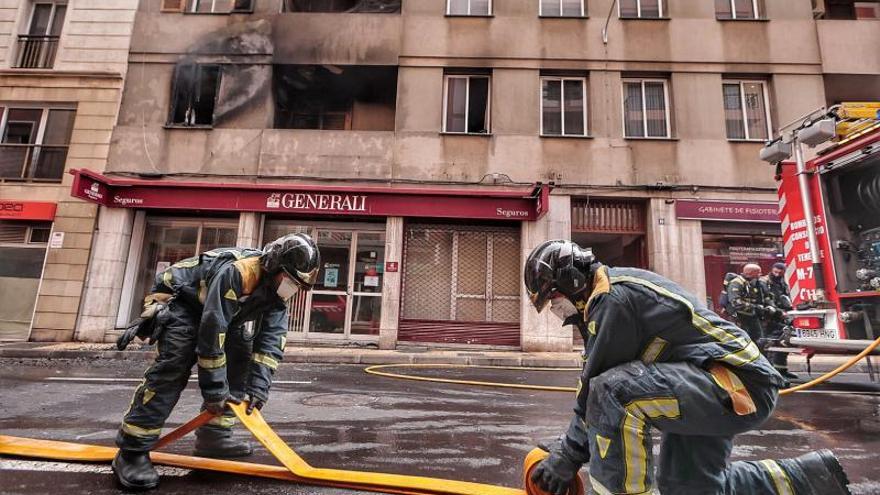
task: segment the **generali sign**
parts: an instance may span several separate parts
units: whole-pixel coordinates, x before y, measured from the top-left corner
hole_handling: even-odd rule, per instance
[[[276,193],[269,195],[266,201],[266,207],[270,209],[320,211],[346,213],[359,212],[367,212],[367,195],[311,193]]]
[[[433,187],[359,187],[305,185],[300,187],[274,184],[242,184],[164,181],[109,178],[92,171],[72,171],[74,178],[71,195],[109,207],[196,211],[259,212],[322,215],[370,216],[387,217],[455,218],[512,221],[529,221],[537,219],[547,211],[549,190],[547,186],[536,186],[528,190],[448,189]]]

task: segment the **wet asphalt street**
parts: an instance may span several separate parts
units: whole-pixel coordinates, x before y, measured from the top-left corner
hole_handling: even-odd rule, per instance
[[[314,466],[422,475],[520,487],[522,459],[537,441],[555,436],[568,424],[573,394],[484,388],[397,380],[366,375],[360,365],[282,365],[264,414],[277,433]],[[116,427],[140,378],[143,365],[118,361],[0,360],[0,434],[112,445]],[[880,394],[825,391],[804,393],[782,399],[774,417],[759,430],[738,437],[734,459],[757,459],[795,456],[819,448],[833,448],[849,473],[854,494],[880,494]],[[0,492],[7,494],[118,494],[108,466],[37,461],[0,456]],[[201,472],[162,468],[161,494],[241,493],[342,495],[356,492],[300,486],[288,483]],[[408,373],[508,382],[571,386],[575,382],[576,372],[469,370],[412,370]],[[201,400],[195,383],[190,384],[167,426],[175,427],[196,414]],[[193,444],[191,436],[168,448],[172,452],[189,454]],[[266,451],[259,448],[251,461],[277,464]]]

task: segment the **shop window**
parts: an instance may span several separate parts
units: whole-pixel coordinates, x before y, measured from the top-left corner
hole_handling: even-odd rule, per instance
[[[628,79],[623,81],[624,136],[628,138],[671,138],[668,81],[661,79],[646,79],[642,80]]]
[[[15,301],[15,304],[0,304],[0,341],[9,340],[27,340],[30,329],[33,312],[43,268],[51,223],[0,221],[0,300]]]
[[[752,20],[764,18],[764,0],[715,0],[716,14],[716,19],[727,20]]]
[[[180,219],[148,218],[146,222],[143,245],[140,255],[140,259],[130,318],[134,318],[141,312],[141,300],[152,287],[156,274],[163,271],[174,263],[212,249],[224,247],[233,247],[237,245],[238,226],[235,220],[225,221],[220,220],[210,221],[203,221]]]
[[[664,16],[663,7],[663,0],[619,0],[618,5],[620,18],[661,18]]]
[[[0,180],[60,181],[63,174],[76,110],[59,108],[38,108],[4,107],[0,106]]]
[[[724,81],[723,86],[723,93],[727,138],[731,140],[746,140],[763,141],[767,140],[770,134],[770,126],[769,111],[767,100],[766,84],[761,81]]]
[[[542,90],[541,107],[541,134],[545,136],[587,136],[587,106],[586,79],[582,77],[541,77]]]
[[[539,15],[543,17],[583,17],[586,15],[585,6],[585,0],[540,0],[540,11]]]
[[[217,14],[240,13],[249,13],[253,11],[253,5],[255,0],[189,0],[187,10],[187,12],[194,13],[212,13]]]
[[[716,222],[703,222],[703,246],[707,304],[714,311],[724,313],[718,303],[719,296],[723,286],[723,281],[726,273],[740,273],[745,263],[755,263],[761,266],[763,273],[768,273],[774,263],[783,260],[783,249],[779,226],[775,224],[762,225],[758,224],[732,224]]]
[[[178,65],[175,71],[171,112],[169,124],[185,126],[212,126],[214,119],[214,110],[221,77],[220,65],[190,64]]]
[[[447,15],[458,16],[488,16],[492,14],[492,0],[447,0]]]
[[[401,8],[401,0],[283,0],[283,12],[326,12],[349,13],[399,13]]]
[[[275,117],[275,128],[286,129],[354,130],[389,131],[394,130],[395,122],[397,83],[397,67],[336,66],[332,65],[313,66],[281,65],[274,68],[274,87],[276,108]]]
[[[445,80],[443,132],[450,133],[475,134],[488,134],[490,130],[490,106],[491,98],[490,75],[446,75]]]

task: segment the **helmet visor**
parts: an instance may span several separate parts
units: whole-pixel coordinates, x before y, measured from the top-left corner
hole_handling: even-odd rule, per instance
[[[319,269],[317,267],[309,272],[302,272],[298,270],[289,271],[287,267],[282,266],[282,271],[304,289],[309,290],[313,287],[317,279]]]
[[[527,265],[524,275],[525,285],[531,302],[539,314],[547,307],[555,292],[555,280],[552,268],[545,262],[539,261]]]

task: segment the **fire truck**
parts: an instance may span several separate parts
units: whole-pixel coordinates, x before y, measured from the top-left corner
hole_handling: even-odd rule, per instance
[[[786,265],[786,278],[789,284],[794,308],[788,315],[793,318],[793,334],[788,341],[791,345],[823,352],[858,352],[880,336],[880,103],[844,103],[828,108],[822,108],[784,127],[777,139],[767,144],[761,152],[761,159],[775,164]],[[807,152],[813,157],[804,159]]]

